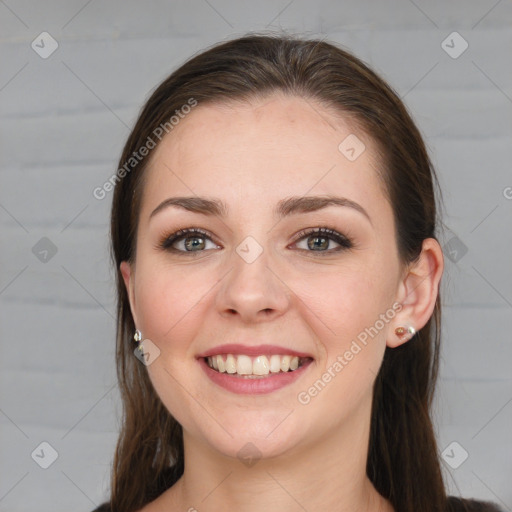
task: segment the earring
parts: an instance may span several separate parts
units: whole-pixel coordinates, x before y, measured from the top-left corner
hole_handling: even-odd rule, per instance
[[[142,339],[142,334],[140,330],[136,329],[135,333],[133,337],[136,342],[138,343],[138,347],[137,347],[142,354],[144,349],[141,341]]]
[[[408,340],[412,338],[416,333],[416,330],[411,326],[401,326],[395,329],[395,333],[400,340]]]

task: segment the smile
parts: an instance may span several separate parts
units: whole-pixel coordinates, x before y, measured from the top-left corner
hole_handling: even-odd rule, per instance
[[[312,358],[305,358],[289,355],[261,355],[254,357],[242,354],[235,355],[231,354],[223,355],[222,354],[205,357],[205,361],[210,368],[220,373],[226,373],[234,376],[246,378],[263,378],[271,374],[277,374],[281,373],[292,372],[303,366],[305,362]]]
[[[287,354],[281,355],[277,354],[252,356],[241,354],[225,354],[205,355],[197,358],[198,363],[210,381],[231,393],[257,395],[271,393],[290,385],[298,380],[312,366],[313,358],[307,356],[301,357]]]

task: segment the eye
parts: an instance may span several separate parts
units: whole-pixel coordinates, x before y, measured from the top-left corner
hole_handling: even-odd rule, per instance
[[[332,229],[322,227],[320,228],[310,228],[303,230],[296,235],[294,244],[296,247],[301,240],[306,240],[306,248],[298,248],[306,252],[314,252],[323,254],[337,252],[352,248],[354,244],[348,237]],[[197,253],[204,252],[208,249],[207,242],[211,242],[214,250],[221,248],[212,240],[213,236],[209,233],[199,228],[187,228],[181,229],[172,234],[165,237],[158,245],[162,249],[178,253]],[[333,242],[339,245],[335,248],[329,249],[329,245]]]
[[[187,252],[191,253],[196,252],[203,252],[206,247],[206,241],[210,241],[215,246],[212,248],[220,248],[212,242],[210,234],[202,229],[196,228],[188,228],[186,229],[182,229],[164,238],[164,240],[158,245],[163,249],[175,252]],[[177,248],[173,246],[180,244],[181,242],[185,242],[180,246],[183,248]]]
[[[326,253],[339,252],[353,247],[353,242],[348,238],[342,234],[334,230],[327,228],[310,228],[299,232],[296,238],[297,241],[306,240],[306,248],[299,248],[308,252]],[[328,249],[329,245],[333,241],[339,245],[339,248]],[[298,245],[296,241],[294,245]]]

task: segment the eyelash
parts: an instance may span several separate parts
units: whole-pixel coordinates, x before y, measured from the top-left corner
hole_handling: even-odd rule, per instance
[[[340,247],[324,251],[316,251],[304,249],[298,249],[301,251],[317,254],[321,256],[343,251],[354,247],[353,241],[344,235],[332,229],[323,227],[317,228],[309,228],[301,231],[295,236],[294,244],[307,237],[315,235],[325,237],[338,243]],[[176,242],[186,238],[186,235],[200,235],[214,241],[211,234],[199,228],[188,228],[181,229],[172,234],[165,237],[158,245],[159,248],[178,254],[191,254],[205,252],[205,250],[201,251],[185,251],[173,248],[172,245]]]

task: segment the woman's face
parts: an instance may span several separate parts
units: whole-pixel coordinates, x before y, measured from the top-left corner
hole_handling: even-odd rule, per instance
[[[132,313],[153,360],[147,367],[152,383],[165,406],[180,423],[186,435],[208,449],[235,457],[250,450],[264,457],[296,452],[343,431],[349,437],[369,419],[373,383],[379,370],[387,340],[393,336],[401,278],[392,211],[376,169],[375,148],[369,138],[311,100],[274,94],[264,100],[226,105],[198,105],[154,148],[142,197],[135,266],[121,265],[130,294]],[[265,375],[252,378],[210,369],[201,355],[212,352],[220,356],[228,369]],[[189,211],[192,206],[200,206],[200,198],[225,204],[223,215]],[[156,207],[177,196],[195,199],[188,208],[172,205]],[[162,247],[173,232],[193,227],[208,233],[189,233]],[[340,203],[306,202],[307,198],[322,198],[339,197]],[[298,370],[283,372],[293,360],[298,354],[302,356]],[[320,228],[332,229],[333,233],[313,233]],[[228,343],[239,347],[219,347]]]

